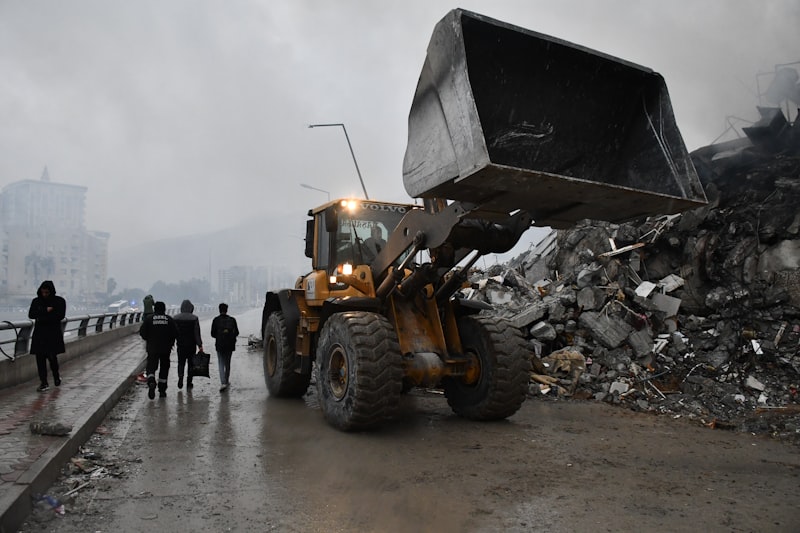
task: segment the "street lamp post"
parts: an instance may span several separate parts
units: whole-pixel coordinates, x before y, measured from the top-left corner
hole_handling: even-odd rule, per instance
[[[368,196],[360,170],[356,160],[352,146],[347,133],[345,125],[342,123],[331,123],[329,124],[312,124],[307,127],[311,128],[320,127],[339,126],[343,129],[351,154],[364,194],[366,199],[369,200],[369,196]]]
[[[321,192],[326,193],[328,198],[328,201],[330,201],[330,192],[304,183],[300,183],[300,186],[309,189]]]

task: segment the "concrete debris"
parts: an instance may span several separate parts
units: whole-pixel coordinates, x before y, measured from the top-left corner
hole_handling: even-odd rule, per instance
[[[30,429],[31,433],[40,435],[63,436],[69,435],[73,427],[59,422],[41,421],[34,421],[30,423]]]
[[[751,375],[746,378],[745,382],[745,386],[751,389],[758,391],[765,391],[765,385],[757,379]]]
[[[263,339],[251,333],[248,337],[247,346],[248,350],[257,350],[263,348]]]
[[[552,353],[542,359],[543,366],[548,369],[551,374],[560,373],[566,373],[571,382],[571,388],[570,392],[574,392],[580,377],[586,370],[586,359],[579,351],[567,349],[563,349]]]
[[[618,394],[618,395],[627,393],[631,387],[627,383],[620,381],[615,381],[610,385],[608,393],[613,394]]]
[[[662,287],[664,292],[667,293],[671,292],[683,286],[684,284],[684,279],[674,274],[669,274],[659,281],[658,285]]]
[[[534,338],[541,341],[551,341],[555,340],[557,336],[557,332],[555,328],[548,322],[539,322],[531,327],[529,331],[530,335]]]
[[[471,272],[469,288],[462,295],[492,303],[491,313],[508,319],[528,337],[535,359],[545,364],[545,375],[533,372],[531,393],[587,398],[621,404],[635,410],[693,417],[710,427],[730,427],[800,440],[800,353],[800,173],[800,126],[786,126],[769,111],[767,125],[757,132],[758,144],[746,139],[701,148],[691,154],[710,204],[681,214],[641,219],[622,224],[585,221],[568,230],[553,231],[536,248],[506,263]],[[579,354],[585,365],[567,365],[564,354]],[[781,142],[768,142],[771,134]]]
[[[116,458],[104,458],[103,454],[81,447],[62,470],[59,478],[50,489],[54,495],[33,495],[33,504],[32,512],[28,520],[31,524],[37,524],[36,530],[45,530],[41,524],[51,522],[54,516],[59,517],[65,514],[66,505],[72,514],[80,514],[88,512],[97,493],[108,489],[107,480],[111,478],[119,478],[125,476],[130,467],[125,464],[133,461]],[[96,443],[101,442],[107,435],[95,432],[89,440]],[[140,459],[133,462],[141,463]]]
[[[608,314],[590,311],[581,313],[578,319],[579,326],[585,329],[588,334],[606,348],[613,349],[622,345],[633,330],[633,326],[615,316]]]
[[[645,298],[649,296],[657,286],[657,284],[652,282],[646,281],[642,281],[635,290],[636,295]]]

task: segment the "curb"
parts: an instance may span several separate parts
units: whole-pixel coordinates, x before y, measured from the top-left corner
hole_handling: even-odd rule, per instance
[[[78,419],[71,433],[61,445],[48,450],[28,468],[26,472],[18,479],[13,488],[0,498],[0,508],[3,512],[0,516],[0,533],[10,533],[18,531],[19,527],[30,515],[33,509],[32,495],[43,492],[56,481],[61,472],[62,467],[92,435],[96,429],[121,398],[134,383],[136,377],[142,370],[147,359],[144,355],[135,367],[134,372],[116,386],[105,400],[96,404],[93,410],[89,411]]]

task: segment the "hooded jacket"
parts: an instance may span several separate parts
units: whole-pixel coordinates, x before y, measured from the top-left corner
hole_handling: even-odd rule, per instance
[[[190,300],[186,299],[181,304],[179,313],[173,317],[177,325],[178,329],[177,348],[182,349],[190,350],[202,346],[201,331],[198,317],[193,314],[194,307]]]
[[[53,281],[47,280],[42,283],[37,291],[37,297],[32,300],[28,314],[29,318],[35,320],[35,327],[33,331],[30,354],[59,354],[65,352],[62,323],[66,313],[66,301],[61,297],[56,295],[56,290]],[[49,289],[49,295],[45,298],[42,293],[43,289]]]
[[[143,313],[144,317],[154,314],[154,299],[152,295],[149,294],[144,297],[143,302]]]

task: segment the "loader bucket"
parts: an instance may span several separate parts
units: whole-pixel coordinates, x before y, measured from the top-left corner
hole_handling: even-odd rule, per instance
[[[441,198],[479,204],[484,215],[509,213],[519,209],[531,211],[536,224],[565,228],[584,218],[620,222],[641,216],[673,213],[706,204],[706,198],[674,118],[664,78],[651,70],[577,45],[456,8],[435,26],[409,115],[408,143],[403,167],[405,189],[412,197]]]

